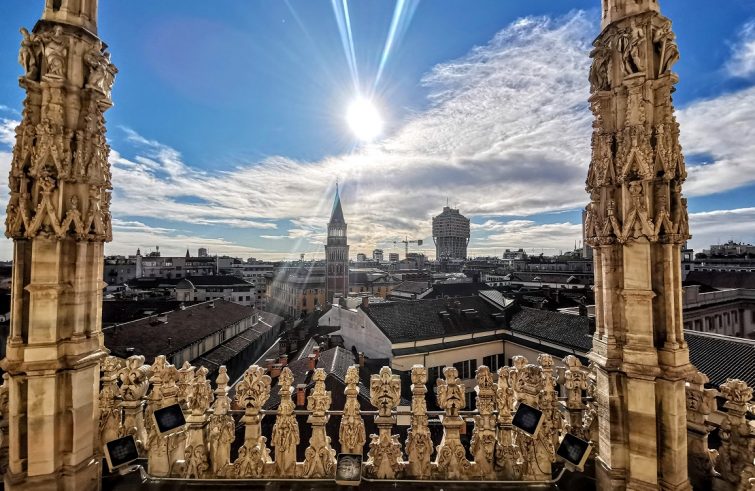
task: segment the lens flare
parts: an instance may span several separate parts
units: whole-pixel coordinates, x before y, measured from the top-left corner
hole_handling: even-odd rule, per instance
[[[346,115],[346,121],[350,129],[356,138],[364,142],[370,142],[376,139],[382,133],[383,127],[383,120],[377,108],[373,102],[367,99],[360,97],[353,101],[348,108]]]

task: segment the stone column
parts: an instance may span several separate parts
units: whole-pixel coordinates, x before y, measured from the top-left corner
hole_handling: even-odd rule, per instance
[[[680,249],[689,236],[686,200],[680,192],[686,175],[671,95],[678,78],[671,70],[679,55],[670,21],[661,15],[657,0],[603,0],[603,31],[594,43],[590,102],[595,118],[592,144],[593,152],[586,185],[591,197],[585,224],[588,244],[596,248],[596,285],[601,285],[596,295],[597,327],[590,359],[595,363],[600,440],[598,460],[599,487],[617,489],[688,489],[685,379],[694,373],[682,329]]]
[[[403,468],[401,445],[397,434],[392,435],[392,430],[396,420],[393,410],[400,401],[401,388],[400,377],[392,373],[391,367],[383,366],[379,373],[371,376],[370,385],[370,392],[371,402],[378,410],[378,414],[374,420],[378,430],[378,435],[372,434],[370,446],[365,471],[368,476],[380,479],[395,479],[400,476]]]
[[[245,427],[244,443],[239,450],[238,457],[229,471],[229,477],[238,478],[263,478],[267,466],[272,462],[266,444],[266,438],[262,436],[261,425],[262,417],[260,413],[265,402],[269,399],[271,380],[270,376],[265,374],[265,369],[256,365],[252,365],[245,371],[242,381],[237,385],[235,400],[238,406],[244,408],[245,412],[241,420]]]
[[[494,413],[497,393],[492,374],[487,366],[483,365],[477,368],[476,375],[477,384],[475,390],[477,397],[477,407],[479,414],[475,416],[475,424],[470,444],[470,451],[474,457],[473,470],[473,477],[480,479],[496,479],[495,461],[496,439],[496,417]]]
[[[326,425],[329,419],[328,412],[332,402],[331,392],[326,390],[325,381],[327,376],[324,368],[317,368],[312,376],[315,385],[307,399],[307,408],[311,413],[307,420],[311,427],[311,434],[309,445],[305,451],[305,457],[301,478],[326,479],[334,477],[336,468],[336,451],[330,446],[331,440],[326,431]]]
[[[346,384],[344,391],[346,398],[344,407],[344,411],[339,428],[339,442],[341,446],[341,453],[356,454],[362,455],[366,438],[366,432],[364,423],[361,416],[359,402],[357,398],[359,391],[358,385],[359,381],[359,365],[353,365],[347,369],[345,380]]]
[[[296,478],[296,447],[300,441],[299,427],[294,413],[296,406],[292,399],[292,394],[294,390],[292,386],[294,379],[293,374],[288,367],[284,367],[278,380],[280,401],[278,408],[278,414],[272,430],[271,444],[275,448],[274,477],[281,478]]]
[[[411,426],[408,431],[406,448],[408,461],[405,470],[409,477],[416,479],[427,479],[431,477],[432,471],[431,458],[432,450],[432,442],[428,424],[427,406],[425,398],[427,391],[427,369],[421,365],[413,365],[411,372],[412,383],[411,388],[412,393],[411,414]]]
[[[51,485],[71,489],[98,488],[100,469],[94,446],[98,431],[99,362],[105,355],[100,327],[104,241],[111,240],[109,150],[105,138],[104,112],[111,107],[110,92],[116,71],[96,34],[96,16],[85,19],[79,13],[58,8],[49,0],[32,34],[23,28],[19,59],[23,71],[18,83],[26,92],[21,124],[17,127],[9,180],[10,197],[7,209],[6,236],[14,240],[11,331],[2,367],[9,373],[9,469],[4,478],[7,490]]]
[[[187,433],[184,454],[184,460],[185,466],[180,477],[201,479],[206,477],[209,469],[208,456],[208,447],[206,438],[207,412],[214,398],[213,392],[210,383],[206,378],[208,371],[207,367],[199,367],[196,371],[195,379],[190,390],[190,394],[188,398],[190,413],[186,419],[187,425]]]
[[[439,479],[458,480],[468,479],[471,464],[466,457],[466,452],[460,440],[460,430],[466,424],[460,413],[466,405],[465,392],[465,387],[459,378],[457,369],[453,367],[446,367],[443,371],[445,379],[437,378],[437,402],[439,407],[444,410],[445,414],[442,421],[444,431],[442,440],[437,449],[437,455],[434,467]]]

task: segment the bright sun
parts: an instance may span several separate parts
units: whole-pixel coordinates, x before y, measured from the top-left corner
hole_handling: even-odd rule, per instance
[[[381,134],[383,127],[383,121],[378,110],[371,101],[360,97],[352,102],[347,110],[346,119],[349,127],[355,136],[360,140],[366,142],[372,141]]]

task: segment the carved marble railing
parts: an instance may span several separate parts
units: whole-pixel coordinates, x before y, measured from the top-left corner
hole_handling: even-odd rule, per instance
[[[709,379],[699,371],[686,385],[687,405],[688,448],[690,477],[696,489],[709,489],[738,491],[755,490],[755,407],[752,402],[753,390],[744,381],[729,378],[718,390],[704,388]],[[723,407],[718,409],[717,398],[723,401]],[[716,440],[716,445],[710,445],[709,437]]]
[[[287,367],[279,374],[277,391],[281,401],[275,410],[263,410],[271,392],[272,380],[263,367],[249,366],[236,388],[233,402],[229,397],[228,376],[221,366],[214,391],[206,378],[207,370],[186,364],[178,370],[161,355],[150,367],[140,355],[121,360],[109,356],[102,364],[100,402],[101,419],[98,444],[125,435],[135,435],[141,455],[147,459],[147,471],[151,476],[193,479],[331,479],[335,476],[336,453],[327,430],[330,417],[340,418],[338,436],[341,452],[362,454],[367,440],[364,416],[373,416],[377,433],[371,435],[364,465],[364,477],[373,479],[496,480],[546,481],[552,479],[555,450],[560,436],[568,431],[596,442],[590,371],[571,355],[564,360],[565,367],[556,368],[552,356],[541,355],[536,366],[522,357],[514,357],[514,366],[501,368],[496,375],[483,365],[476,372],[477,410],[465,411],[467,391],[455,368],[446,367],[434,395],[440,411],[427,411],[427,370],[418,364],[411,369],[411,419],[404,448],[396,427],[397,408],[401,397],[401,381],[387,366],[369,379],[370,401],[375,410],[361,410],[359,398],[359,367],[350,367],[345,377],[344,408],[332,409],[332,393],[326,389],[326,372],[318,367],[311,376],[313,386],[307,397],[306,408],[298,410],[292,398],[294,377]],[[155,410],[178,403],[183,407],[187,423],[182,431],[161,437],[150,417]],[[535,439],[512,426],[513,415],[520,401],[542,410],[545,422]],[[301,431],[297,416],[306,415],[311,435],[301,461],[296,460]],[[429,423],[430,417],[441,416],[443,433],[440,440],[433,443]],[[243,437],[234,460],[231,451],[238,427],[243,426]],[[264,417],[274,418],[269,445],[261,424]],[[474,423],[468,449],[463,443],[469,417]],[[563,397],[559,397],[557,382],[562,385]]]

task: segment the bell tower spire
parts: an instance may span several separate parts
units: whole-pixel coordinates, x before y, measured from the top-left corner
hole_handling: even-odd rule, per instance
[[[326,301],[331,303],[336,293],[346,296],[349,291],[349,247],[347,241],[347,227],[342,208],[338,184],[337,181],[334,201],[330,219],[327,230],[327,240],[325,248],[326,258]]]
[[[685,379],[694,374],[682,328],[680,247],[690,238],[686,200],[681,193],[686,174],[672,98],[678,78],[671,70],[680,57],[670,21],[661,15],[657,0],[603,0],[603,31],[594,43],[590,75],[591,89],[590,105],[594,115],[591,162],[586,183],[591,199],[586,211],[586,242],[594,248],[596,312],[596,330],[590,357],[596,367],[600,443],[598,459],[598,489],[688,489]]]
[[[96,32],[97,0],[46,0],[43,15],[31,34],[23,28],[19,59],[22,69],[19,85],[27,93],[12,155],[5,235],[14,242],[11,322],[6,354],[1,366],[8,373],[10,417],[7,442],[9,458],[5,481],[5,489],[99,489],[101,442],[97,442],[99,411],[97,404],[100,360],[106,355],[101,328],[104,242],[112,240],[110,205],[110,171],[104,114],[112,105],[111,90],[117,71]]]

